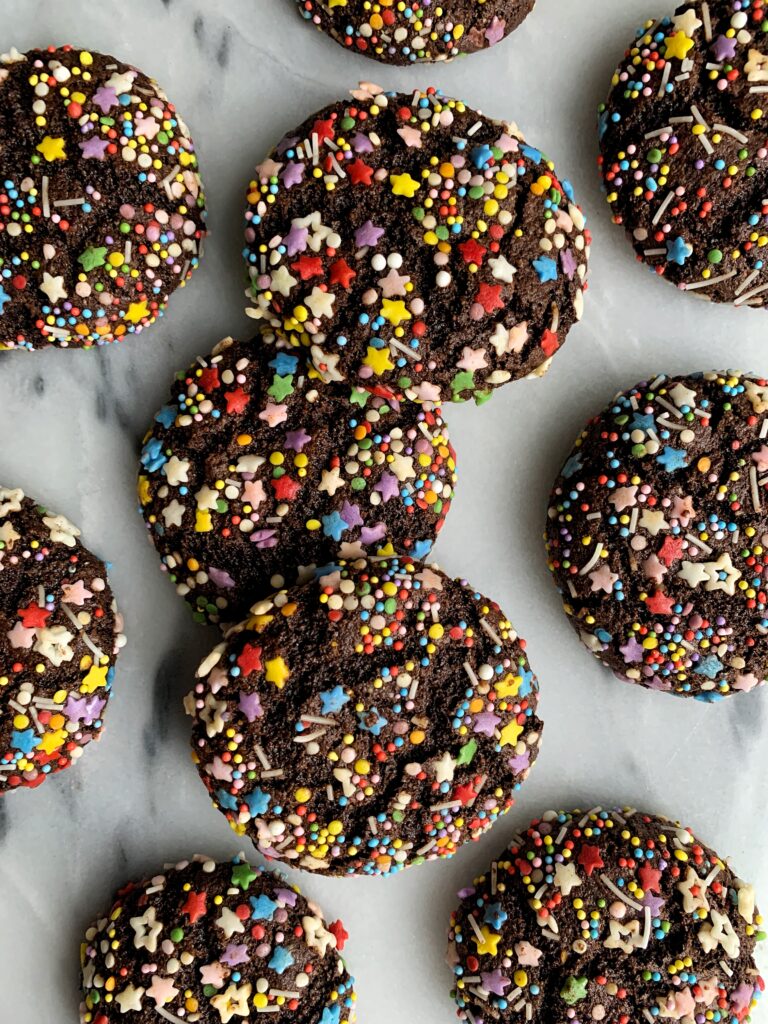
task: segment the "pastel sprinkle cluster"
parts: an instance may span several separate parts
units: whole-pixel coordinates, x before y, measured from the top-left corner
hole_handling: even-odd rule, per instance
[[[660,376],[620,394],[581,434],[552,491],[547,526],[548,559],[567,611],[584,644],[623,679],[654,689],[711,702],[764,685],[768,677],[768,589],[765,585],[766,510],[768,498],[768,380],[729,372],[674,378]]]
[[[303,587],[283,591],[255,606],[249,619],[234,629],[203,663],[185,706],[193,719],[193,756],[214,802],[238,834],[248,834],[261,854],[313,871],[334,874],[389,875],[409,865],[452,856],[463,843],[477,839],[514,803],[514,795],[537,757],[542,725],[536,714],[538,687],[517,634],[498,607],[466,585],[420,563],[395,558],[332,566]],[[313,657],[307,657],[307,644],[314,644]]]
[[[549,812],[519,835],[485,875],[459,894],[461,903],[451,922],[449,960],[454,971],[459,1018],[474,1024],[525,1020],[625,1024],[671,1020],[698,1024],[747,1022],[765,987],[753,961],[756,944],[766,938],[752,887],[740,880],[726,863],[681,825],[631,809],[595,810],[585,813]]]
[[[167,1021],[173,1024],[227,1024],[266,1015],[270,1021],[327,1024],[355,1024],[355,986],[339,953],[348,937],[340,920],[327,926],[319,909],[277,875],[253,867],[240,857],[223,864],[198,856],[121,890],[107,914],[88,929],[81,950],[83,1001],[80,1010],[80,1024],[109,1024],[126,1021]]]
[[[117,654],[125,642],[121,618],[116,609],[106,577],[105,566],[79,544],[80,532],[65,518],[37,505],[19,489],[0,488],[0,699],[0,794],[21,787],[37,788],[49,776],[67,768],[79,759],[85,747],[102,734],[104,712],[111,693]]]
[[[673,18],[646,22],[614,75],[609,100],[600,107],[601,171],[614,222],[625,226],[640,260],[678,287],[714,301],[762,307],[768,294],[768,205],[763,184],[767,169],[768,8],[762,0],[698,0],[682,4]]]
[[[280,332],[292,345],[309,347],[316,368],[327,380],[346,380],[386,395],[400,394],[422,403],[487,399],[496,387],[541,369],[562,345],[570,328],[582,315],[590,237],[568,182],[558,179],[552,162],[526,142],[515,126],[492,121],[433,89],[404,96],[367,84],[353,93],[354,100],[327,108],[284,139],[259,167],[249,186],[245,257],[250,277],[251,316]]]
[[[184,284],[198,265],[205,228],[205,205],[194,146],[183,121],[157,84],[137,70],[109,56],[63,47],[20,54],[15,49],[1,58],[0,84],[16,123],[4,134],[3,179],[0,183],[0,349],[33,349],[51,346],[88,348],[118,341],[154,322],[162,313],[172,291]]]

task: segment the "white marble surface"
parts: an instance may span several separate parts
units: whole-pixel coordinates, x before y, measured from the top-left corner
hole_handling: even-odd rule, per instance
[[[768,794],[768,693],[755,693],[712,708],[620,685],[583,650],[563,615],[546,570],[541,536],[548,487],[582,422],[617,390],[651,373],[740,366],[768,373],[767,317],[762,311],[713,308],[664,286],[635,264],[619,229],[612,228],[598,188],[594,118],[615,63],[643,17],[665,11],[662,0],[649,13],[647,0],[540,0],[536,11],[512,38],[492,51],[438,69],[388,69],[344,52],[299,21],[290,0],[0,0],[4,49],[69,42],[118,54],[159,78],[194,130],[209,195],[212,233],[204,266],[158,326],[114,349],[89,352],[6,353],[0,360],[0,475],[78,521],[90,546],[114,562],[113,583],[127,620],[129,645],[121,660],[104,739],[72,770],[35,792],[14,793],[0,804],[0,1023],[74,1024],[77,1019],[78,945],[82,931],[124,879],[199,850],[231,855],[241,846],[209,802],[190,763],[181,701],[199,656],[216,637],[191,623],[146,541],[134,497],[137,444],[177,370],[223,335],[248,330],[241,303],[240,227],[245,185],[253,165],[284,132],[364,78],[405,89],[434,83],[490,114],[515,119],[574,183],[595,231],[592,283],[585,317],[544,381],[511,385],[484,408],[458,407],[450,418],[462,470],[457,502],[435,552],[447,570],[465,575],[501,603],[528,641],[531,661],[541,680],[546,745],[516,809],[481,842],[447,864],[431,864],[390,880],[326,880],[300,875],[297,881],[334,916],[341,915],[353,936],[346,951],[359,983],[360,1020],[366,1024],[439,1024],[453,1019],[449,971],[443,964],[444,933],[455,890],[488,862],[515,828],[546,807],[626,802],[681,817],[734,862],[768,903],[768,829],[763,812]]]

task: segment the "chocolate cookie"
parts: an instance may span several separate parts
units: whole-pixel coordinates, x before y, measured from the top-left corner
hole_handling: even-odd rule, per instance
[[[120,889],[109,911],[88,930],[82,948],[82,985],[81,1024],[156,1024],[161,1019],[178,1024],[220,1024],[261,1017],[298,1024],[353,1024],[356,1018],[353,982],[339,953],[348,937],[340,920],[327,926],[319,909],[277,875],[252,866],[240,858],[221,864],[196,856],[192,861],[165,867],[162,873]]]
[[[20,53],[12,49],[0,62],[0,143],[3,165],[0,205],[0,349],[36,349],[51,346],[86,348],[122,340],[127,334],[137,333],[160,317],[173,290],[183,285],[197,266],[205,227],[205,205],[194,146],[183,122],[156,82],[112,56],[64,47]]]
[[[601,165],[605,188],[615,223],[624,225],[640,260],[681,289],[717,302],[762,306],[768,294],[768,263],[764,257],[768,240],[768,207],[764,184],[768,171],[768,107],[765,94],[768,89],[768,8],[763,3],[740,0],[690,0],[678,7],[675,17],[646,22],[614,75],[608,102],[600,108]]]
[[[514,125],[493,121],[435,90],[405,95],[365,86],[353,93],[354,100],[328,107],[288,135],[259,167],[249,187],[245,255],[250,275],[251,315],[286,334],[293,345],[310,347],[315,366],[329,380],[345,379],[386,395],[399,394],[424,403],[488,398],[494,388],[536,371],[553,356],[582,312],[590,237],[569,183],[559,180],[550,161],[526,142]]]
[[[474,1024],[564,1021],[649,1022],[668,1019],[701,1024],[712,1021],[747,1022],[765,986],[753,960],[757,941],[765,938],[752,887],[739,879],[728,865],[680,824],[630,809],[607,811],[597,808],[589,812],[547,813],[513,842],[485,875],[459,894],[461,903],[451,920],[449,961],[454,971],[459,1018]]]
[[[186,708],[193,717],[193,751],[202,780],[238,835],[246,832],[262,854],[314,871],[332,874],[387,875],[423,861],[452,856],[462,843],[477,839],[510,807],[538,752],[542,724],[536,713],[539,692],[521,641],[499,608],[462,581],[453,581],[435,567],[394,559],[340,563],[300,588],[284,591],[254,607],[250,620],[235,628],[202,664]]]
[[[440,412],[430,412],[344,384],[322,384],[301,350],[280,351],[257,340],[244,344],[225,339],[207,360],[198,359],[178,380],[144,443],[139,489],[141,506],[151,537],[178,592],[190,602],[199,621],[240,622],[255,601],[306,576],[337,557],[353,558],[397,552],[425,558],[449,510],[455,481],[454,453]]]
[[[62,516],[50,512],[17,489],[0,488],[0,794],[21,787],[38,787],[49,775],[63,770],[79,759],[88,743],[99,738],[103,728],[103,714],[111,693],[117,655],[124,642],[122,625],[107,578],[106,565],[82,546],[78,529]]]
[[[585,645],[621,678],[651,688],[712,702],[765,684],[768,674],[768,604],[763,553],[768,535],[768,380],[729,372],[667,378],[663,375],[622,393],[583,430],[553,489],[546,532],[550,568],[564,599],[564,606]]]
[[[463,53],[472,53],[496,44],[517,28],[533,9],[536,0],[444,0],[439,5],[427,0],[410,5],[384,0],[372,3],[354,0],[297,0],[301,15],[349,49],[389,64],[405,65],[417,62],[429,62],[449,60]]]

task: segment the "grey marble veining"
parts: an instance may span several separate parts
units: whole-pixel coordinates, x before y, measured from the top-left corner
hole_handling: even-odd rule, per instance
[[[433,83],[493,115],[514,118],[573,181],[596,235],[586,316],[544,380],[510,386],[482,409],[458,408],[449,415],[462,471],[457,500],[435,553],[448,571],[466,576],[501,603],[529,641],[529,654],[543,688],[544,750],[515,810],[478,844],[447,864],[431,864],[390,880],[337,881],[297,875],[299,882],[352,932],[347,954],[359,982],[360,1020],[372,1024],[400,1019],[429,1024],[451,1021],[450,976],[442,961],[445,929],[455,890],[481,869],[515,829],[546,807],[629,803],[681,817],[734,862],[768,903],[768,832],[763,811],[768,795],[768,694],[758,693],[712,708],[623,687],[588,657],[565,620],[546,570],[541,537],[548,487],[584,420],[617,390],[650,373],[739,366],[768,372],[768,318],[764,312],[718,308],[676,294],[635,264],[621,233],[612,227],[597,184],[594,115],[616,61],[649,8],[647,0],[540,0],[535,13],[509,41],[484,54],[434,69],[389,69],[346,53],[298,20],[290,0],[0,0],[5,49],[64,42],[114,52],[160,79],[194,132],[209,197],[211,235],[203,267],[156,327],[109,351],[0,354],[0,479],[34,494],[80,523],[88,544],[114,563],[112,580],[125,616],[129,643],[120,661],[104,739],[72,770],[34,792],[16,793],[0,802],[0,1024],[28,1021],[65,1024],[77,1021],[78,943],[85,927],[123,880],[199,850],[224,857],[242,848],[208,800],[190,763],[182,700],[199,657],[215,642],[215,633],[194,626],[160,571],[136,510],[134,487],[139,439],[166,394],[174,371],[227,334],[245,333],[240,252],[244,190],[253,166],[284,132],[364,78],[403,90]]]

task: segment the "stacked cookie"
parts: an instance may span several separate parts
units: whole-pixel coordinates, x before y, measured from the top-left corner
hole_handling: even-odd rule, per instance
[[[144,442],[139,490],[142,511],[167,573],[201,620],[222,625],[226,638],[204,662],[186,707],[195,720],[193,750],[205,786],[238,835],[246,832],[265,855],[327,874],[391,874],[412,863],[449,856],[506,812],[537,756],[542,728],[536,713],[538,687],[517,634],[495,602],[423,563],[449,511],[455,482],[455,457],[441,406],[442,401],[486,400],[501,385],[544,370],[583,311],[590,237],[570,186],[512,124],[495,122],[433,90],[406,96],[366,86],[292,130],[258,167],[248,190],[245,258],[249,276],[249,311],[262,330],[248,344],[226,340],[180,375]]]

